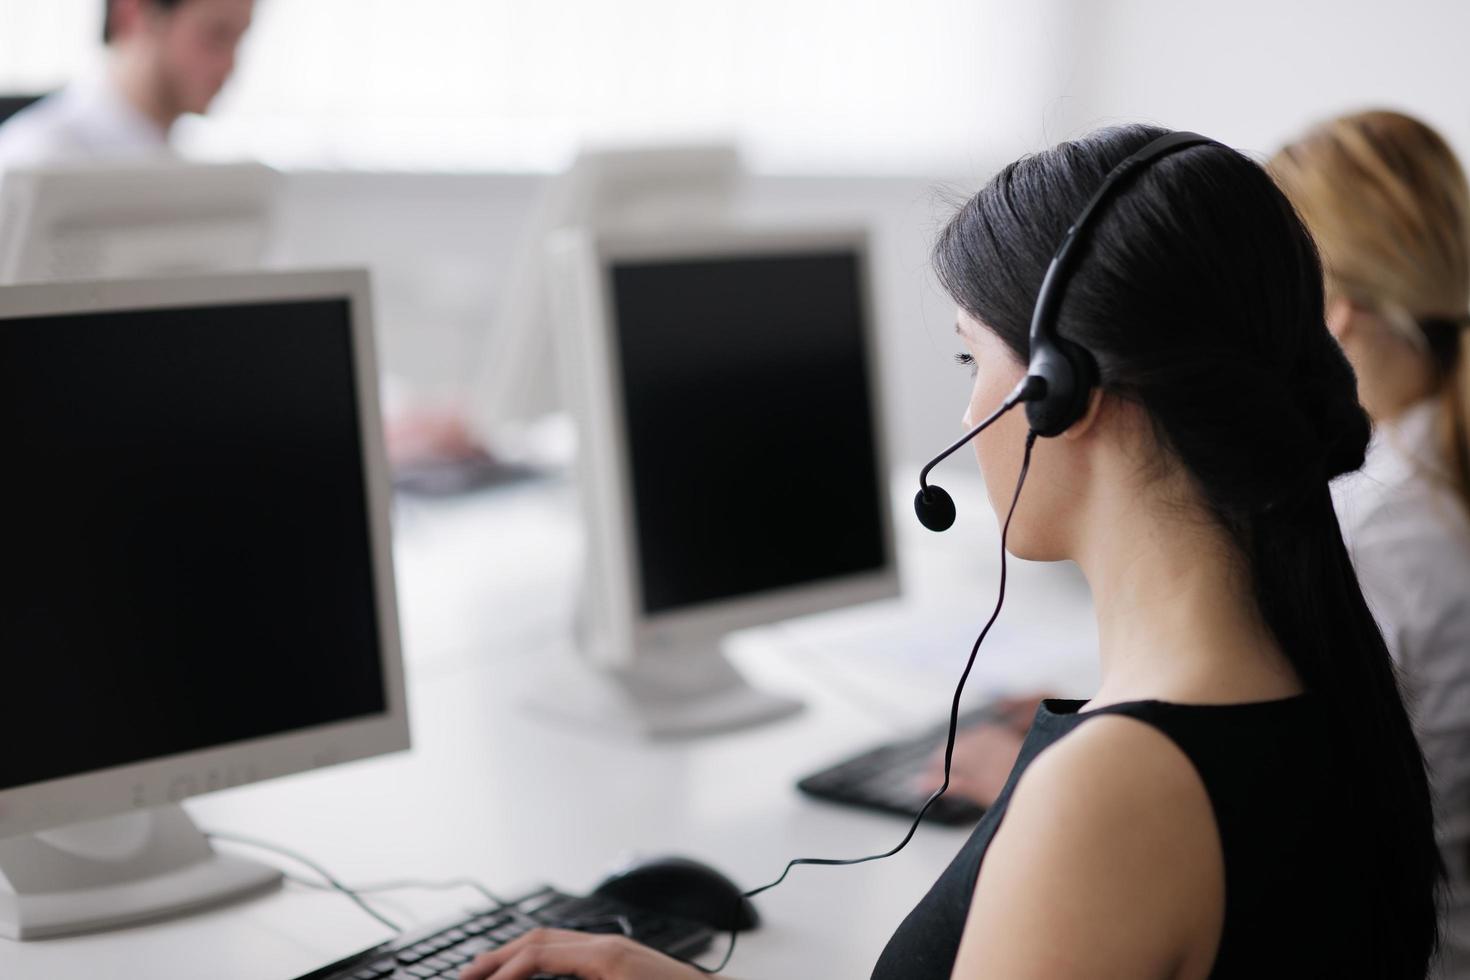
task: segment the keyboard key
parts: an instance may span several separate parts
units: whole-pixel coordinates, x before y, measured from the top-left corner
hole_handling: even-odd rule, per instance
[[[500,944],[484,938],[476,937],[457,947],[455,951],[472,959],[480,953],[496,948]]]
[[[499,927],[510,921],[509,915],[499,914],[478,917],[460,928],[471,935],[478,935]]]
[[[413,964],[434,954],[435,948],[431,942],[422,942],[398,953],[398,961],[402,964]]]

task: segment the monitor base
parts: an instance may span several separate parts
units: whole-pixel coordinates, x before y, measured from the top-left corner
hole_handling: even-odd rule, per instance
[[[735,731],[786,718],[802,710],[801,700],[752,687],[715,644],[702,648],[639,654],[631,667],[611,669],[588,664],[563,672],[531,697],[527,706],[533,712],[583,727],[651,739],[679,739]]]
[[[190,912],[278,887],[282,879],[281,872],[264,864],[216,852],[181,806],[174,804],[0,841],[0,937],[23,940],[48,938],[109,929]]]

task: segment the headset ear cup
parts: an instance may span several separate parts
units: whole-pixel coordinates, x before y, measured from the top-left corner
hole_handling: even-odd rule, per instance
[[[1057,336],[1038,343],[1033,351],[1028,373],[1042,378],[1046,385],[1044,397],[1026,403],[1029,425],[1039,436],[1052,437],[1059,435],[1085,415],[1097,375],[1093,359],[1084,348]]]
[[[1099,373],[1095,359],[1088,349],[1067,339],[1058,337],[1053,340],[1062,351],[1072,369],[1075,381],[1069,409],[1069,418],[1064,428],[1068,428],[1086,416],[1090,406],[1092,394],[1098,383]]]

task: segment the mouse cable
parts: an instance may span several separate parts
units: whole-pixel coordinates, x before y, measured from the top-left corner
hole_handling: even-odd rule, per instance
[[[315,862],[285,847],[261,840],[228,833],[205,832],[206,838],[255,847],[278,853],[302,864],[317,873],[324,880],[316,881],[284,871],[285,879],[297,885],[317,890],[339,892],[351,899],[369,914],[396,933],[403,933],[403,928],[368,906],[360,897],[365,894],[418,889],[436,891],[468,888],[477,892],[494,908],[513,908],[514,903],[501,898],[477,880],[466,877],[437,880],[404,878],[353,886],[344,884]],[[635,928],[626,916],[614,913],[565,922],[560,928],[602,932],[605,926],[614,926],[621,935],[633,937]]]
[[[418,879],[397,879],[363,885],[344,886],[357,895],[408,890],[444,891],[462,888],[472,889],[484,897],[494,910],[516,907],[516,903],[501,898],[477,880],[464,877],[434,880]],[[604,926],[615,926],[622,935],[632,937],[635,931],[631,920],[623,914],[610,913],[581,919],[575,919],[559,924],[559,928],[599,932]],[[333,885],[286,873],[286,879],[295,884],[316,890],[336,891]]]
[[[919,825],[929,809],[948,790],[962,694],[981,646],[1000,613],[1005,597],[1007,574],[1007,559],[1006,542],[1011,522],[1028,472],[1037,435],[1035,430],[1028,432],[1021,466],[1015,490],[1002,527],[1000,542],[1000,573],[997,600],[993,611],[975,641],[953,695],[944,758],[944,778],[941,786],[931,795],[917,812],[907,832],[897,845],[885,852],[856,858],[797,858],[789,861],[777,879],[743,893],[744,898],[752,898],[782,883],[795,866],[806,865],[835,867],[856,865],[890,857],[902,850],[914,836]],[[739,932],[733,928],[724,957],[716,967],[709,968],[685,959],[680,960],[708,975],[713,975],[726,968],[733,956]]]
[[[312,870],[327,883],[326,887],[345,895],[365,912],[396,934],[400,934],[404,931],[402,927],[370,906],[355,890],[348,887],[316,862],[286,847],[258,839],[235,834],[205,831],[204,835],[207,839],[247,846],[269,851],[282,855]]]
[[[507,907],[511,904],[500,898],[479,882],[471,878],[459,877],[451,879],[433,880],[405,878],[360,885],[346,885],[347,890],[358,895],[409,890],[444,891],[462,888],[472,889],[482,896],[486,901],[496,908]],[[294,884],[318,890],[333,891],[339,890],[331,884],[289,874],[285,877]]]

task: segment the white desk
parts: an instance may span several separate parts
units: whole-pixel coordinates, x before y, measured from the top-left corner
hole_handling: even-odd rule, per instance
[[[402,502],[396,515],[396,544],[414,746],[413,751],[199,798],[188,806],[203,827],[252,835],[302,850],[351,884],[405,877],[433,879],[470,875],[503,892],[546,881],[571,890],[587,890],[623,856],[680,853],[708,861],[748,888],[773,878],[791,856],[853,856],[888,849],[905,829],[901,821],[808,801],[792,788],[795,778],[867,744],[940,717],[977,627],[991,607],[997,552],[982,492],[951,479],[962,521],[945,536],[915,526],[902,482],[896,492],[907,598],[741,634],[730,645],[741,667],[759,683],[801,693],[810,707],[798,718],[758,730],[686,743],[649,745],[594,736],[535,718],[519,706],[525,693],[564,662],[580,546],[571,492],[563,483],[538,483],[441,503]],[[20,980],[120,977],[288,980],[389,936],[343,897],[289,884],[276,894],[183,919],[98,935],[22,944],[0,941],[0,979]],[[729,974],[749,979],[867,976],[886,939],[961,844],[968,831],[925,826],[906,850],[891,860],[853,868],[803,868],[757,901],[766,925],[742,938]],[[970,683],[977,693],[1038,685],[1083,695],[1095,681],[1094,639],[1085,590],[1071,570],[1012,563],[1008,603]],[[474,904],[473,893],[402,892],[380,896],[377,907],[406,923],[423,923]]]

